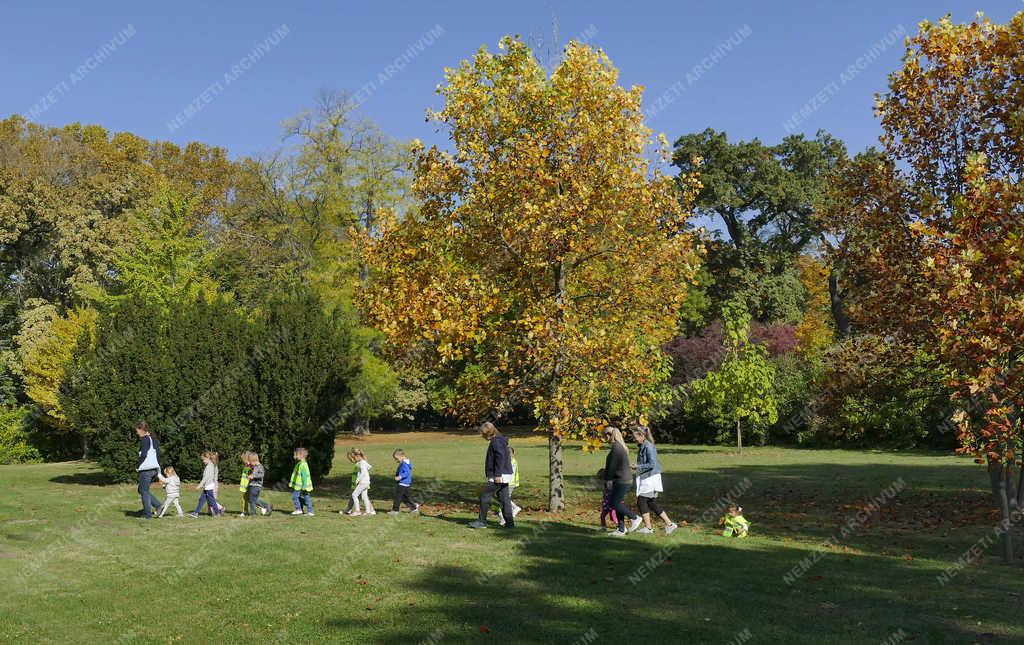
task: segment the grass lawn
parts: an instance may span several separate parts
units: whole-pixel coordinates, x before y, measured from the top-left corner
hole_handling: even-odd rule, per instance
[[[634,535],[618,540],[595,532],[600,496],[586,487],[605,456],[567,449],[568,512],[556,518],[541,511],[546,499],[546,444],[538,437],[514,438],[524,482],[516,497],[525,508],[515,532],[467,530],[482,477],[484,441],[461,434],[381,434],[359,442],[376,468],[371,493],[381,511],[390,507],[393,447],[404,446],[415,466],[416,487],[425,500],[424,516],[340,517],[348,491],[347,441],[338,443],[335,472],[314,491],[317,517],[291,517],[288,493],[269,492],[276,513],[270,518],[235,518],[240,502],[235,479],[221,485],[221,498],[230,511],[224,518],[140,520],[130,516],[140,505],[133,485],[109,485],[92,464],[82,462],[0,467],[0,578],[9,587],[0,604],[0,642],[167,643],[221,642],[456,643],[466,642],[579,643],[850,643],[879,642],[1024,642],[1021,565],[1000,565],[985,470],[967,460],[940,454],[748,448],[741,457],[721,448],[661,445],[659,450],[666,473],[664,506],[683,526],[673,535]],[[738,490],[753,532],[748,540],[729,540],[718,535],[716,500]],[[980,539],[987,551],[943,584],[938,577]],[[871,500],[885,498],[877,512],[858,512]],[[225,459],[221,475],[234,478],[237,465]],[[196,492],[184,486],[182,502],[194,506]]]

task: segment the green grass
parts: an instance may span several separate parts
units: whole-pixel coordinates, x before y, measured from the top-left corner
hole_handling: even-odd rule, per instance
[[[516,532],[467,530],[480,482],[485,443],[476,437],[436,434],[381,435],[361,443],[375,467],[372,494],[381,511],[389,507],[392,448],[402,445],[415,463],[416,487],[426,497],[426,517],[339,517],[347,493],[349,468],[339,444],[334,475],[315,490],[316,517],[237,518],[237,485],[224,483],[220,496],[231,512],[226,518],[142,520],[129,516],[140,506],[134,488],[109,484],[88,462],[0,467],[0,578],[8,587],[0,606],[0,642],[277,642],[298,643],[621,642],[640,643],[739,642],[746,629],[749,643],[875,643],[900,633],[915,642],[1024,642],[1019,565],[999,565],[997,545],[943,586],[936,578],[994,525],[983,469],[963,459],[938,454],[750,448],[740,458],[726,449],[661,445],[660,452],[666,474],[665,506],[675,518],[689,522],[675,534],[608,539],[594,531],[600,497],[585,486],[605,457],[568,449],[569,511],[559,518],[544,513],[546,445],[537,438],[515,438],[524,484],[517,497],[525,509]],[[840,530],[866,501],[901,479],[906,487],[843,539],[831,542],[814,566],[788,584],[783,577]],[[727,540],[716,532],[718,512],[705,512],[737,485],[754,534],[747,540]],[[281,512],[291,510],[287,493],[270,492],[270,499]],[[193,505],[197,494],[188,486],[182,501]],[[221,473],[234,475],[234,464],[224,462]]]

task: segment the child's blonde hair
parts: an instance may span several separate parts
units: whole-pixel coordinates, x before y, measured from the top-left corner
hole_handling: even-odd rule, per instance
[[[364,459],[365,457],[364,452],[359,448],[354,447],[349,449],[348,453],[348,457],[351,459],[355,458],[357,460]]]
[[[203,452],[201,456],[203,458],[209,459],[214,465],[219,465],[219,454],[215,451],[208,451]]]
[[[248,464],[250,460],[253,453],[251,451],[245,450],[240,453],[240,459],[244,464]]]
[[[400,448],[394,450],[393,455],[394,458],[404,457],[406,456],[405,451]]]
[[[176,476],[176,472],[174,468],[171,466],[165,466],[164,471],[164,475],[167,476]]]
[[[253,451],[249,451],[248,454],[250,459],[250,463],[254,465],[259,465],[261,462],[258,454]]]

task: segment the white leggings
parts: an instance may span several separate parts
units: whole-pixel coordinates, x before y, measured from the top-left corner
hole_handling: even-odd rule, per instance
[[[351,495],[352,503],[354,512],[360,512],[360,506],[359,501],[361,497],[366,513],[376,513],[368,496],[369,483],[361,483],[356,486]]]
[[[178,516],[183,516],[182,509],[179,502],[179,497],[175,497],[171,498],[169,496],[165,501],[160,510],[158,517],[163,517],[165,513],[169,508],[173,504],[177,511]]]

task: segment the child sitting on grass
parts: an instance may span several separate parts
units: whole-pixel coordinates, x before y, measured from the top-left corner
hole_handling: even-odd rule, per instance
[[[219,476],[219,454],[213,451],[207,451],[202,454],[201,458],[204,464],[204,469],[201,480],[195,487],[201,492],[195,511],[189,514],[189,517],[198,518],[205,501],[214,516],[219,517],[222,513],[222,508],[217,501],[215,493]]]
[[[183,517],[183,512],[179,502],[180,498],[180,479],[172,466],[166,466],[163,474],[157,473],[159,481],[163,484],[166,495],[166,499],[159,512],[158,517],[163,517],[165,513],[173,503],[179,517]]]
[[[600,530],[607,531],[609,527],[605,520],[609,519],[613,525],[618,525],[618,519],[615,509],[611,506],[610,491],[608,488],[602,486],[603,493],[601,505],[600,524],[601,522]],[[605,476],[605,469],[601,467],[596,474],[596,479],[603,484]]]
[[[290,482],[293,492],[292,496],[295,509],[290,515],[303,515],[303,502],[306,509],[305,515],[313,518],[314,512],[310,493],[313,488],[309,467],[307,462],[308,450],[303,447],[297,447],[292,455],[296,462],[293,471]]]
[[[352,477],[352,492],[347,509],[341,513],[355,516],[364,515],[375,515],[376,513],[368,495],[368,491],[370,487],[370,470],[372,466],[368,463],[362,450],[358,448],[351,448],[347,454],[347,458],[354,466]],[[360,496],[366,513],[360,512]]]
[[[240,459],[243,465],[240,480],[239,490],[242,494],[242,503],[240,516],[245,518],[246,512],[250,505],[250,496],[248,491],[250,480],[251,469],[250,462],[250,451],[243,451],[240,455]]]
[[[733,505],[729,507],[728,514],[721,519],[720,524],[724,525],[723,536],[730,537],[747,538],[750,524],[742,515],[743,510],[741,506]]]
[[[393,458],[398,464],[394,478],[396,482],[393,501],[393,508],[387,513],[390,515],[396,515],[400,513],[400,507],[403,502],[409,506],[412,513],[418,513],[420,505],[414,502],[411,495],[412,479],[412,464],[402,449],[396,449],[393,453]]]

